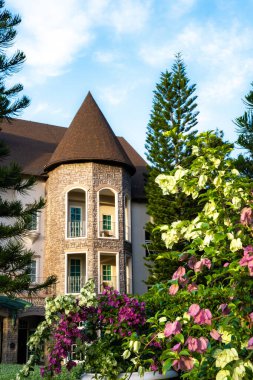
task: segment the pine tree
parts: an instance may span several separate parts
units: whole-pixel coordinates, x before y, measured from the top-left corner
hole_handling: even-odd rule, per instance
[[[154,228],[157,226],[167,224],[179,219],[185,219],[192,218],[197,212],[197,205],[193,202],[189,202],[183,194],[170,195],[164,196],[160,188],[155,182],[157,175],[163,173],[168,173],[177,165],[183,164],[185,166],[189,161],[190,149],[186,142],[193,140],[196,133],[193,129],[197,124],[197,119],[196,102],[197,96],[194,95],[196,85],[191,85],[187,76],[185,66],[180,54],[177,54],[171,72],[167,71],[161,74],[160,83],[157,84],[154,92],[153,107],[147,130],[146,141],[145,147],[147,151],[146,155],[149,163],[148,170],[146,187],[147,205],[147,212],[151,218],[151,222],[147,224],[146,229],[150,235],[150,244],[148,244],[149,255],[146,264],[149,269],[150,275],[147,281],[148,284],[153,284],[160,281],[167,280],[173,268],[173,256],[166,249],[159,232]],[[157,260],[157,256],[164,258]]]
[[[246,110],[242,116],[236,118],[235,123],[237,127],[237,132],[239,136],[237,142],[238,145],[246,151],[246,155],[240,154],[236,160],[236,165],[238,169],[243,175],[253,178],[253,89],[245,97],[244,103],[246,106]],[[251,85],[253,86],[253,82]]]
[[[30,190],[35,183],[35,178],[24,179],[21,168],[15,162],[7,166],[1,164],[0,167],[0,294],[6,294],[13,295],[26,291],[36,291],[52,284],[56,281],[53,276],[49,278],[42,284],[31,287],[30,267],[32,262],[33,252],[25,249],[22,238],[29,228],[33,215],[37,215],[39,211],[44,205],[43,198],[26,207],[19,201],[9,201],[7,194],[11,191],[15,191],[20,194],[25,193]],[[23,109],[29,105],[29,100],[26,96],[16,97],[23,89],[22,84],[17,84],[8,88],[6,86],[6,78],[19,70],[25,59],[25,56],[23,52],[18,51],[11,56],[7,56],[6,51],[12,45],[16,35],[16,27],[21,21],[20,17],[16,15],[12,15],[9,11],[4,9],[4,1],[0,1],[0,122],[7,119],[11,123],[11,117],[19,114]],[[0,160],[3,162],[8,153],[8,147],[0,140]]]

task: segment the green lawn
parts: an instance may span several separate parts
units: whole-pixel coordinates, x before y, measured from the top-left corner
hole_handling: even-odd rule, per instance
[[[15,376],[18,371],[22,368],[22,365],[12,364],[0,364],[0,380],[15,380]],[[54,377],[54,380],[73,380],[80,379],[80,376],[76,373],[78,370],[74,368],[70,373],[65,370],[63,370],[62,374],[59,375]],[[30,376],[25,379],[30,380],[41,380],[44,378],[41,378],[39,371],[39,367],[37,367],[34,372]]]

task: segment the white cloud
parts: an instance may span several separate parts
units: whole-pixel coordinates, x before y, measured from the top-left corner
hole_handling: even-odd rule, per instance
[[[118,61],[118,55],[112,52],[108,51],[96,51],[94,54],[94,58],[97,62],[105,64],[109,64],[115,62],[117,59]]]
[[[172,57],[179,51],[183,53],[183,58],[188,65],[192,64],[199,71],[200,81],[200,89],[203,84],[206,97],[216,100],[217,102],[225,97],[229,100],[233,95],[236,90],[238,90],[253,72],[253,58],[248,55],[248,51],[253,48],[253,41],[252,39],[253,29],[244,28],[235,23],[228,30],[216,27],[212,24],[200,25],[194,24],[190,24],[184,28],[182,32],[172,38],[170,37],[170,41],[161,46],[147,45],[141,48],[140,55],[144,62],[155,67],[168,67],[168,61],[172,61]]]
[[[49,1],[45,0],[28,0],[21,2],[17,0],[10,0],[10,4],[15,7],[20,13],[22,17],[21,29],[17,39],[17,46],[25,52],[27,59],[26,64],[36,69],[35,75],[42,76],[55,76],[61,74],[73,60],[80,49],[88,45],[92,38],[92,34],[89,29],[89,20],[85,11],[78,8],[78,0],[69,0],[64,2],[60,0]]]
[[[183,16],[184,16],[191,11],[195,4],[196,4],[197,0],[178,0],[172,2],[171,7],[169,11],[170,15],[173,19],[182,17]]]
[[[109,25],[113,26],[118,33],[134,33],[139,31],[143,29],[147,22],[149,17],[150,1],[130,0],[121,0],[117,2],[115,1],[111,1],[112,9],[107,13]]]
[[[99,89],[98,91],[99,97],[104,100],[102,101],[112,106],[117,106],[122,103],[124,102],[128,95],[129,89],[125,87],[123,88],[118,88],[118,86],[111,85],[113,86],[103,86],[105,87]]]
[[[96,28],[103,26],[111,28],[117,33],[132,33],[141,29],[147,21],[148,15],[148,7],[143,5],[143,1],[139,0],[123,0],[119,2],[112,0],[86,0],[85,2],[81,0],[27,0],[23,1],[17,0],[9,0],[9,6],[21,15],[22,19],[15,45],[25,52],[27,58],[26,62],[26,66],[31,69],[29,76],[30,83],[38,82],[42,82],[48,77],[56,76],[60,75],[69,69],[70,65],[93,41],[96,37]]]

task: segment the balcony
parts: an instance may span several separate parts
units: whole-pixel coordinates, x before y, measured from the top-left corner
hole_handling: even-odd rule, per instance
[[[85,237],[86,235],[86,224],[84,221],[80,222],[76,222],[77,221],[73,222],[68,222],[68,230],[67,237],[70,238],[74,238]]]
[[[116,238],[116,234],[115,230],[116,228],[116,224],[115,222],[111,222],[111,223],[107,225],[102,221],[100,221],[99,226],[99,237],[108,238]]]
[[[104,280],[102,275],[100,281],[100,292],[103,292],[107,286],[108,287],[113,288],[115,291],[117,288],[117,276],[112,276],[108,277],[109,279]]]
[[[81,290],[84,285],[85,285],[86,281],[86,277],[84,276],[68,276],[67,279],[67,293],[80,293]]]

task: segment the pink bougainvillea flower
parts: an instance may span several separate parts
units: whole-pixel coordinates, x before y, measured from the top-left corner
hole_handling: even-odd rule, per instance
[[[194,322],[197,324],[201,325],[204,324],[211,325],[211,321],[212,315],[209,309],[200,309],[199,305],[195,304],[194,304],[192,305],[191,305],[188,311],[188,314],[192,316],[194,318]]]
[[[182,356],[178,359],[174,360],[172,365],[173,367],[176,371],[182,370],[183,371],[189,371],[193,369],[194,363],[193,358],[189,356],[190,357]]]
[[[209,309],[202,309],[194,318],[194,322],[197,324],[201,325],[204,324],[211,325],[211,321],[212,315]]]
[[[178,343],[172,347],[171,350],[178,353],[181,351],[181,343]]]
[[[221,335],[217,330],[213,329],[212,329],[210,333],[210,335],[214,340],[221,341]]]
[[[188,346],[189,351],[194,352],[197,350],[198,345],[197,338],[196,338],[189,336],[187,340],[186,339],[186,343]]]
[[[252,209],[249,207],[244,207],[241,212],[240,219],[240,223],[245,226],[250,226],[252,223]]]
[[[175,335],[180,333],[181,331],[181,324],[177,321],[173,322],[166,323],[165,327],[164,332],[165,337],[170,337],[171,335]]]
[[[188,265],[190,269],[194,269],[194,265],[196,264],[197,260],[195,256],[191,256],[188,262]]]
[[[179,285],[177,284],[172,284],[169,289],[169,293],[170,295],[174,295],[178,292],[179,288]]]
[[[249,315],[250,321],[253,322],[253,313],[252,311]]]
[[[196,262],[193,268],[195,272],[199,272],[202,271],[203,267],[206,266],[209,270],[211,267],[211,262],[210,260],[206,258],[202,258],[201,260]]]
[[[253,256],[249,255],[252,251],[248,251],[250,250],[246,249],[252,246],[249,246],[244,249],[244,255],[240,261],[239,262],[240,266],[248,266],[250,276],[253,276]]]
[[[253,246],[250,245],[243,248],[244,253],[253,253]]]
[[[156,372],[158,370],[158,366],[155,362],[150,365],[150,370],[154,372]]]
[[[188,312],[189,315],[193,317],[194,317],[198,314],[200,310],[200,306],[197,304],[192,304],[189,309]]]
[[[180,262],[183,261],[187,260],[189,256],[188,253],[184,253],[180,255],[179,260]]]
[[[189,336],[186,342],[186,343],[188,346],[189,351],[194,352],[203,353],[207,350],[208,344],[209,343],[208,339],[204,337],[196,338]]]
[[[229,309],[228,304],[225,303],[220,305],[218,310],[221,310],[223,315],[227,315],[230,314],[231,310]]]
[[[199,290],[198,289],[198,287],[196,283],[191,283],[193,284],[189,284],[187,288],[188,291],[191,292]]]
[[[223,267],[227,267],[231,264],[228,262],[227,262],[223,264]]]
[[[248,349],[252,350],[253,348],[253,337],[251,337],[248,342],[248,344],[247,349]]]
[[[184,267],[180,266],[174,273],[172,277],[173,281],[174,280],[178,279],[184,276],[186,272]]]

